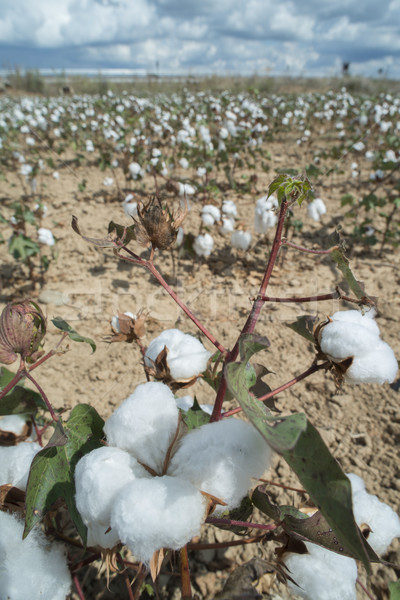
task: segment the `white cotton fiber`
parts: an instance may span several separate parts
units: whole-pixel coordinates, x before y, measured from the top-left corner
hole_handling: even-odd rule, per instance
[[[111,508],[116,497],[124,486],[137,477],[150,477],[149,473],[140,465],[132,455],[118,448],[103,446],[87,454],[77,463],[75,471],[76,501],[77,508],[84,522],[88,527],[88,545],[99,545],[103,547],[113,547],[118,541],[113,534],[104,532],[108,529],[110,522]]]
[[[252,236],[251,238],[251,232],[238,230],[232,233],[231,238],[231,243],[232,247],[242,250],[247,251],[251,243]]]
[[[356,600],[356,590],[357,568],[355,560],[332,552],[312,543],[305,543],[308,550],[308,554],[285,553],[283,558],[290,575],[298,585],[294,585],[289,579],[288,586],[294,593],[309,600]]]
[[[322,199],[321,198],[317,198],[312,201],[312,202],[308,204],[307,209],[308,216],[314,220],[314,221],[318,222],[320,221],[320,217],[327,213],[326,207]]]
[[[213,205],[205,205],[202,210],[201,215],[202,220],[205,225],[209,226],[213,225],[216,221],[219,221],[221,217],[221,213],[219,208]]]
[[[254,427],[248,423],[234,418],[227,418],[218,422],[207,424],[190,432],[182,439],[178,448],[172,459],[167,474],[189,480],[196,488],[213,495],[223,500],[228,506],[217,509],[216,514],[237,507],[253,483],[252,478],[260,477],[269,466],[272,451],[262,437]]]
[[[10,484],[22,490],[26,489],[27,482],[31,464],[34,457],[42,448],[38,443],[32,442],[23,442],[17,445],[5,447],[0,447],[0,485]]]
[[[198,235],[195,239],[193,244],[193,248],[197,256],[202,256],[206,257],[210,256],[214,246],[214,240],[210,234],[207,233],[203,235]]]
[[[178,381],[190,379],[195,376],[200,374],[206,369],[208,360],[212,354],[204,348],[201,342],[191,335],[184,333],[177,329],[170,329],[162,332],[158,337],[151,341],[146,351],[145,360],[146,365],[151,366],[165,346],[168,350],[167,357],[167,362],[172,378]]]
[[[392,349],[380,337],[379,327],[374,319],[375,311],[371,310],[364,315],[356,310],[337,312],[331,317],[331,321],[321,329],[319,340],[321,350],[334,362],[339,362],[347,358],[353,357],[353,362],[346,372],[344,379],[350,383],[377,383],[392,382],[396,376],[398,365]]]
[[[23,521],[13,515],[0,511],[0,598],[6,600],[65,600],[70,591],[71,579],[63,547],[55,543],[49,543],[40,529],[34,528],[24,540],[22,540],[24,525]]]
[[[382,502],[374,495],[369,494],[365,489],[365,484],[361,477],[354,474],[346,474],[351,483],[353,499],[353,511],[357,525],[367,524],[371,530],[367,541],[378,554],[384,554],[395,537],[400,537],[400,519],[390,506]]]
[[[136,459],[145,464],[160,474],[162,470],[166,452],[176,432],[179,413],[173,393],[165,384],[157,382],[150,382],[139,385],[136,389],[114,412],[105,424],[104,429],[109,445],[118,447],[131,453]]]
[[[21,435],[26,424],[26,420],[24,416],[16,414],[17,415],[9,415],[5,416],[0,419],[0,430],[5,431],[12,432],[17,435]]]
[[[273,196],[268,197],[264,196],[257,200],[255,209],[254,224],[255,231],[260,234],[264,234],[270,228],[274,227],[277,221],[277,217],[276,213],[273,209],[277,207],[278,203],[277,199]]]
[[[140,560],[147,563],[155,551],[164,547],[177,550],[184,546],[193,537],[199,534],[201,526],[204,520],[207,504],[202,494],[188,482],[172,477],[164,476],[151,479],[139,479],[129,484],[124,489],[117,499],[112,510],[111,525],[118,533],[122,542],[127,545],[135,556]]]

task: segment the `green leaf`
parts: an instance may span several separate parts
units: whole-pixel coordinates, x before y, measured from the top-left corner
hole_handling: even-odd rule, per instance
[[[131,241],[136,239],[134,228],[134,224],[128,227],[118,224],[111,220],[108,227],[108,234],[115,232],[119,240],[125,245],[126,245]]]
[[[266,337],[251,333],[245,333],[240,336],[239,341],[239,352],[241,361],[247,363],[253,355],[261,350],[268,348],[270,346],[270,342]]]
[[[331,256],[335,261],[338,267],[343,274],[350,288],[356,296],[360,299],[368,297],[360,283],[356,279],[353,274],[349,266],[349,261],[344,254],[343,250],[339,247],[331,252]]]
[[[348,549],[338,533],[334,531],[320,511],[316,511],[311,517],[291,506],[278,506],[271,502],[266,491],[267,486],[266,484],[257,487],[252,496],[252,500],[256,507],[266,514],[281,525],[287,534],[303,542],[311,542],[338,553],[349,557],[358,558]],[[380,563],[380,559],[364,539],[364,544],[368,554],[369,560]]]
[[[210,419],[210,415],[201,409],[201,408],[196,398],[191,409],[186,411],[180,410],[183,422],[187,425],[189,432],[193,429],[201,427],[203,425],[208,423]]]
[[[285,417],[272,417],[268,409],[247,390],[243,363],[229,363],[226,368],[226,375],[228,387],[238,400],[245,414],[272,448],[283,457],[296,474],[316,507],[320,510],[327,521],[353,555],[363,562],[369,573],[369,566],[365,548],[352,512],[352,502],[350,482],[335,459],[333,458],[318,432],[302,413],[292,415]]]
[[[16,414],[35,414],[39,408],[46,409],[46,406],[40,395],[36,392],[19,385],[17,385],[0,401],[0,416]]]
[[[94,341],[90,338],[82,336],[75,331],[67,322],[60,317],[55,317],[52,321],[55,327],[56,327],[62,331],[67,332],[69,337],[72,341],[88,343],[91,347],[93,352],[95,352],[96,348]]]
[[[15,374],[7,369],[6,367],[2,366],[0,369],[0,390],[4,389],[11,381],[14,378]]]
[[[286,326],[290,328],[303,337],[314,344],[315,341],[313,333],[314,326],[318,318],[308,315],[302,315],[304,316],[297,317],[295,322],[289,323],[285,323]]]
[[[75,495],[74,472],[76,464],[82,456],[101,446],[104,422],[92,406],[81,404],[73,409],[70,417],[63,427],[61,421],[57,422],[53,435],[47,446],[36,455],[33,459],[29,476],[26,494],[26,520],[24,532],[24,539],[31,530],[46,514],[57,500],[65,500],[71,517],[78,531],[86,544],[86,528],[75,505]]]
[[[17,260],[25,261],[28,257],[36,255],[41,250],[38,244],[28,237],[22,234],[14,235],[9,239],[9,251],[12,256]]]
[[[389,583],[390,599],[391,600],[400,600],[400,579],[395,582]]]

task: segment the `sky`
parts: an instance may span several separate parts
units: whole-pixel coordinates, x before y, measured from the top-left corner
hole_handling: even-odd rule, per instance
[[[87,0],[0,0],[0,69],[13,69],[17,66],[23,69],[81,70],[107,73],[108,69],[128,69],[139,75],[154,73],[161,75],[255,75],[327,76],[340,75],[343,62],[349,62],[351,75],[382,76],[400,80],[400,0]]]

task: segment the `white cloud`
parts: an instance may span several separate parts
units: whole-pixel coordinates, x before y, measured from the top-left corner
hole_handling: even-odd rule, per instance
[[[305,0],[301,2],[287,0],[277,3],[273,0],[206,0],[194,3],[182,0],[59,0],[2,0],[0,19],[0,63],[15,64],[28,67],[47,66],[62,68],[72,65],[87,68],[127,68],[154,69],[155,62],[160,63],[160,73],[214,72],[250,74],[268,71],[276,73],[289,71],[293,74],[331,74],[344,60],[350,61],[354,72],[376,74],[378,69],[390,67],[392,76],[397,70],[400,78],[400,0],[328,0]]]

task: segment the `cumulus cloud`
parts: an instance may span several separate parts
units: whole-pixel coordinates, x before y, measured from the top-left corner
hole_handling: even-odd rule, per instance
[[[73,66],[85,69],[129,68],[144,72],[159,66],[161,74],[212,73],[283,73],[315,75],[326,75],[339,70],[343,61],[350,61],[352,72],[375,75],[379,68],[390,68],[391,76],[400,76],[399,58],[400,52],[400,0],[365,0],[361,3],[357,0],[305,0],[301,3],[289,0],[283,0],[278,4],[272,0],[207,0],[195,3],[179,0],[60,0],[56,3],[51,0],[2,0],[0,19],[0,63],[2,67],[16,64],[29,68],[41,67],[66,68]]]

